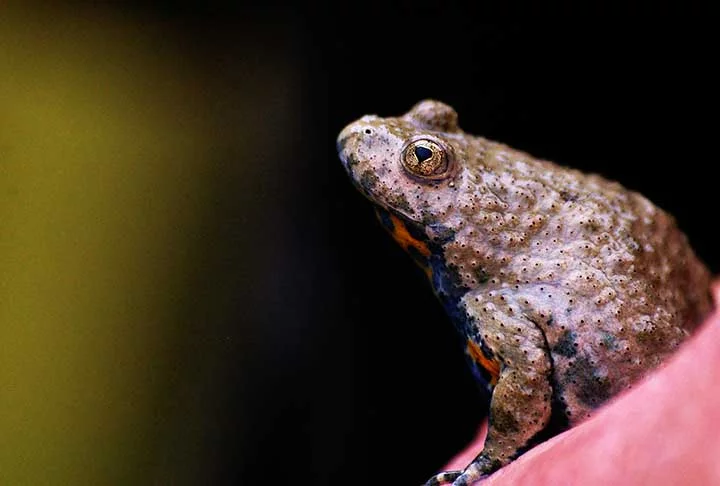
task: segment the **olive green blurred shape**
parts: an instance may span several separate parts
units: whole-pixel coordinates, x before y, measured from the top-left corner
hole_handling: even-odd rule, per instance
[[[146,478],[163,418],[158,414],[171,361],[170,351],[180,308],[178,304],[190,263],[189,246],[204,195],[208,140],[201,116],[195,117],[192,92],[175,56],[166,47],[156,54],[150,34],[102,13],[87,11],[75,16],[59,11],[3,10],[0,19],[0,269],[0,484],[136,484]]]

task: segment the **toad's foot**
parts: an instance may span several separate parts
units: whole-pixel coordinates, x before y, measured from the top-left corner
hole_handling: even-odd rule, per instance
[[[482,467],[480,467],[478,462],[474,462],[467,467],[464,471],[447,471],[438,474],[426,482],[424,486],[439,486],[443,485],[460,486],[470,486],[476,482],[488,476],[482,472]]]

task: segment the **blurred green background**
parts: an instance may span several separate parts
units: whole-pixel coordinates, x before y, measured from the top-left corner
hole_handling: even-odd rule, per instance
[[[196,374],[207,374],[232,352],[239,372],[233,386],[242,388],[242,362],[251,359],[253,335],[246,316],[230,313],[235,331],[231,336],[210,325],[237,299],[248,301],[249,295],[230,295],[263,283],[249,280],[260,272],[264,257],[242,258],[257,247],[252,241],[278,231],[260,220],[285,201],[276,176],[298,130],[296,68],[277,46],[285,43],[281,21],[260,29],[239,19],[238,32],[226,31],[216,58],[205,59],[206,50],[176,23],[165,23],[143,8],[18,4],[0,7],[0,413],[0,483],[5,484],[192,484],[203,454],[209,454],[192,422],[194,414],[206,414],[210,403],[219,398],[211,391],[198,397]],[[262,59],[247,55],[254,42],[263,42]],[[237,435],[242,436],[243,412],[237,409]]]

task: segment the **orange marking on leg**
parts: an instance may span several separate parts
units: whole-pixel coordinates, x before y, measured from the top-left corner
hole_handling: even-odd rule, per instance
[[[500,362],[495,358],[490,359],[485,355],[480,347],[474,342],[468,339],[467,344],[467,349],[468,353],[476,363],[477,363],[490,374],[491,378],[490,385],[493,386],[497,383],[500,370]]]

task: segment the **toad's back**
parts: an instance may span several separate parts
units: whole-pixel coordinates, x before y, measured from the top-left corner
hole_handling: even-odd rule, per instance
[[[468,170],[475,173],[460,190],[459,219],[465,222],[445,248],[446,260],[456,263],[464,285],[471,289],[484,285],[484,295],[462,300],[469,313],[481,320],[488,315],[488,307],[514,315],[524,315],[542,329],[552,352],[554,372],[572,424],[587,415],[600,403],[633,383],[638,377],[661,362],[681,342],[710,309],[709,273],[695,256],[684,234],[678,230],[672,217],[641,196],[603,178],[563,168],[475,136],[468,142]],[[480,264],[488,279],[480,285],[474,271]],[[579,417],[572,416],[572,409],[582,412]]]

